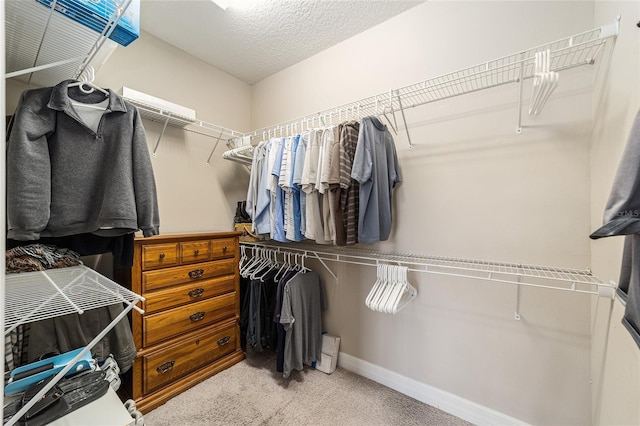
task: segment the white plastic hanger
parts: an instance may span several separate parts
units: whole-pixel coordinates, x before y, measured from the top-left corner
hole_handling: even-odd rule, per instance
[[[417,296],[417,290],[408,282],[407,275],[408,268],[403,266],[378,264],[377,271],[377,279],[365,300],[365,305],[370,309],[379,312],[396,314],[413,299]]]
[[[80,91],[86,94],[92,93],[96,90],[102,93],[108,97],[110,92],[98,86],[93,83],[95,77],[95,73],[94,68],[89,64],[80,78],[80,80],[76,82],[68,84],[68,88],[71,87],[79,87]]]
[[[377,296],[372,303],[373,305],[372,309],[379,312],[383,312],[383,307],[386,300],[387,300],[396,280],[396,267],[393,265],[386,265],[386,272],[381,290],[378,292]]]
[[[533,115],[538,115],[541,111],[552,93],[558,85],[559,76],[558,72],[550,71],[551,65],[551,51],[548,49],[541,52],[537,52],[535,56],[534,81],[529,113]]]
[[[558,80],[559,76],[557,72],[550,71],[551,57],[550,49],[546,51],[544,66],[545,68],[544,70],[546,78],[546,83],[538,105],[536,109],[533,111],[536,116],[542,109],[546,103],[552,93],[558,85]]]
[[[368,308],[373,309],[373,305],[372,302],[376,295],[379,289],[383,284],[383,276],[386,270],[387,265],[383,264],[377,264],[377,278],[373,286],[368,295],[365,299],[365,304]]]

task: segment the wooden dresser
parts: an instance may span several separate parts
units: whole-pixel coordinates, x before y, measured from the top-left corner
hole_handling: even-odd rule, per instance
[[[129,276],[132,291],[142,295],[146,299],[143,304],[144,316],[134,311],[132,315],[133,336],[138,352],[130,376],[129,390],[138,410],[144,414],[196,384],[244,359],[244,355],[240,347],[239,320],[240,297],[238,264],[239,260],[239,232],[219,233],[187,234],[139,238],[135,239],[134,263]]]

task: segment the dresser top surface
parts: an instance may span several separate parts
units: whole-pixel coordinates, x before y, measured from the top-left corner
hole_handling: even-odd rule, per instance
[[[135,244],[143,244],[167,242],[176,242],[193,240],[204,239],[232,238],[239,237],[243,233],[235,231],[225,231],[223,232],[213,232],[191,233],[185,233],[167,234],[157,235],[150,237],[135,237]]]

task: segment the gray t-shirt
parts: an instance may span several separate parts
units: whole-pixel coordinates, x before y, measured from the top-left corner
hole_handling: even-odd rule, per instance
[[[388,239],[391,230],[392,220],[392,191],[396,184],[402,180],[393,138],[387,128],[375,117],[364,117],[361,122],[351,175],[351,177],[360,183],[359,198],[358,243],[374,243]]]
[[[322,285],[318,274],[312,271],[298,273],[285,284],[280,318],[280,322],[286,330],[284,356],[283,375],[286,379],[294,369],[300,371],[304,368],[303,364],[319,360],[322,352],[322,312],[324,308]]]

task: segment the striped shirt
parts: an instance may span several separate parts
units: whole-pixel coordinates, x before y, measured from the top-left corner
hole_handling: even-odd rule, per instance
[[[340,135],[340,179],[339,179],[341,191],[340,206],[342,211],[343,223],[346,238],[345,245],[351,245],[357,243],[359,207],[359,183],[350,177],[358,139],[360,125],[358,121],[351,121],[344,124]]]

